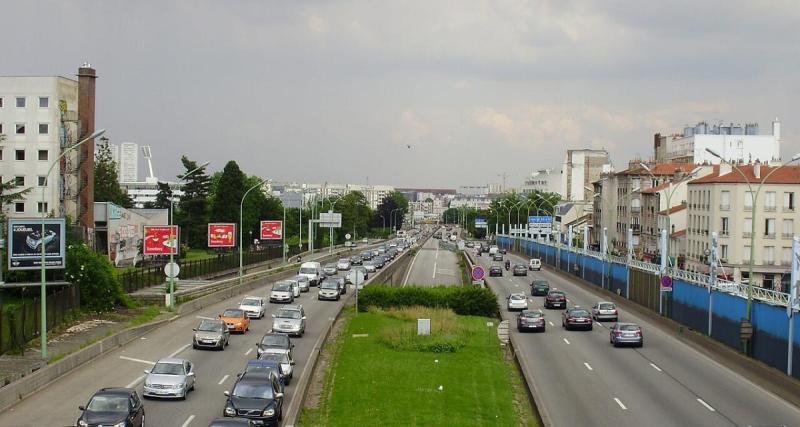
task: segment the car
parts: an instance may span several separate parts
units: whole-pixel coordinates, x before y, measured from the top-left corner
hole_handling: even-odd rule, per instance
[[[320,262],[303,262],[300,268],[298,274],[304,276],[308,278],[310,286],[317,286],[321,280],[323,275],[323,271]]]
[[[373,255],[371,251],[363,251],[365,252],[361,252],[359,256],[362,258],[362,261],[367,261],[372,259]]]
[[[594,320],[599,321],[611,321],[618,322],[618,310],[613,302],[603,301],[595,303],[592,307],[592,316]]]
[[[282,413],[284,397],[279,380],[274,377],[266,378],[262,375],[246,374],[238,378],[231,391],[223,392],[227,398],[223,413],[224,417],[240,417],[250,419],[260,424],[277,426],[282,417]]]
[[[284,280],[291,285],[292,294],[293,298],[297,298],[301,296],[301,291],[299,282],[291,279]]]
[[[294,294],[293,287],[291,282],[285,281],[279,281],[274,283],[271,290],[269,298],[271,303],[276,303],[280,302],[285,303],[292,303],[294,299]]]
[[[522,310],[517,317],[517,328],[519,332],[530,330],[545,332],[546,329],[544,313],[538,310]]]
[[[497,252],[492,256],[492,260],[495,261],[503,261],[504,259],[503,254]]]
[[[242,309],[225,309],[222,314],[219,315],[219,319],[223,321],[227,327],[232,332],[236,332],[244,334],[248,329],[249,331],[250,320]]]
[[[253,421],[245,418],[234,417],[236,418],[219,418],[212,420],[208,427],[255,427],[256,425]]]
[[[549,284],[546,280],[538,279],[534,279],[531,284],[531,296],[546,296],[550,290]]]
[[[301,292],[309,292],[310,288],[310,282],[308,278],[307,277],[298,275],[291,278],[290,280],[293,280],[298,282]]]
[[[368,269],[364,266],[357,266],[352,268],[355,271],[360,271],[362,274],[365,281],[369,278],[369,273]],[[345,277],[347,283],[352,283],[350,274]]]
[[[192,363],[186,359],[172,358],[163,358],[158,360],[150,370],[145,370],[146,377],[144,381],[142,397],[175,398],[185,400],[189,391],[194,391],[196,376]]]
[[[144,406],[136,391],[130,388],[102,388],[93,394],[86,405],[82,405],[77,408],[82,412],[75,425],[81,427],[105,425],[110,426],[145,427],[145,413]]]
[[[583,328],[587,330],[592,330],[593,324],[590,313],[585,309],[578,307],[573,307],[562,312],[562,325],[565,329],[570,330],[577,328]]]
[[[500,247],[499,252],[504,255],[507,254],[507,249],[505,248],[501,248]]]
[[[337,265],[335,264],[327,264],[323,269],[324,273],[328,276],[333,276],[337,274],[338,272]]]
[[[489,276],[492,277],[498,276],[502,277],[503,276],[503,272],[501,267],[496,265],[494,265],[490,267],[489,272]]]
[[[344,277],[336,277],[331,279],[336,282],[339,286],[340,293],[344,295],[347,291],[346,280]]]
[[[193,329],[194,333],[192,345],[194,349],[205,348],[213,348],[222,350],[228,345],[230,332],[225,323],[220,319],[202,319],[198,327]]]
[[[511,293],[507,298],[507,308],[509,311],[526,310],[528,307],[528,303],[526,295],[523,293]]]
[[[513,276],[527,276],[527,271],[526,267],[522,264],[515,264],[513,268]]]
[[[374,261],[370,260],[371,261],[365,261],[363,264],[363,268],[365,268],[368,273],[373,273],[377,271],[377,268]]]
[[[363,259],[358,255],[354,255],[350,257],[350,264],[351,266],[362,265],[363,261]]]
[[[263,298],[255,296],[245,296],[242,300],[239,305],[239,309],[244,310],[248,318],[253,318],[260,319],[264,317],[266,311],[264,302]]]
[[[386,260],[383,256],[375,256],[372,261],[376,268],[376,269],[380,269],[384,267]]]
[[[368,244],[369,242],[368,238],[363,238],[362,241],[363,244]]]
[[[534,259],[530,259],[528,267],[530,271],[540,271],[541,269],[541,260],[538,258],[532,258]]]
[[[610,343],[616,347],[627,344],[635,346],[642,347],[644,342],[642,329],[639,325],[632,323],[616,323],[610,330]]]
[[[284,373],[284,384],[288,386],[293,377],[293,367],[295,363],[290,357],[289,353],[275,352],[266,352],[259,355],[259,360],[267,361],[271,361],[279,364]]]
[[[338,282],[327,279],[320,284],[318,294],[318,300],[334,300],[338,301],[341,297],[341,293]]]
[[[237,378],[249,373],[260,374],[266,377],[273,375],[278,378],[282,386],[286,386],[286,381],[284,377],[288,376],[288,373],[284,371],[281,364],[273,360],[252,359],[247,362],[244,372],[237,374]]]
[[[339,259],[336,265],[337,270],[342,271],[346,271],[350,269],[351,265],[350,259],[348,258],[341,258],[343,259]]]
[[[554,290],[550,290],[545,297],[544,306],[546,308],[566,308],[566,296],[563,291]]]
[[[489,253],[490,255],[494,255],[499,252],[499,248],[495,245],[491,245],[489,248]]]
[[[274,352],[289,353],[291,359],[293,360],[291,353],[294,346],[292,343],[290,338],[287,334],[274,332],[268,332],[262,337],[260,341],[256,343],[257,354],[258,358],[262,354],[270,352]]]
[[[301,310],[285,307],[278,309],[276,313],[272,314],[273,319],[272,332],[280,332],[300,337],[304,335],[306,324],[306,317]]]

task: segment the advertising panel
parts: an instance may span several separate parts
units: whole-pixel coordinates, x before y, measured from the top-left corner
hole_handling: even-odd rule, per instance
[[[282,225],[282,221],[278,220],[269,220],[265,221],[260,221],[260,236],[261,240],[278,240],[282,239],[283,235]]]
[[[8,219],[9,226],[8,231],[9,240],[8,249],[8,270],[18,270],[41,269],[42,245],[45,250],[45,269],[65,269],[65,218],[51,218],[49,219]],[[44,222],[44,233],[42,233],[42,222]]]
[[[177,255],[179,246],[179,230],[177,225],[170,226],[165,225],[161,226],[143,226],[144,234],[143,253],[146,255]]]
[[[326,212],[320,213],[319,224],[320,222],[320,227],[335,228],[340,228],[342,220],[342,213],[336,213],[332,212],[328,211],[330,212],[324,213]]]
[[[208,247],[232,247],[236,246],[235,236],[236,232],[236,225],[233,223],[210,223],[208,226]]]

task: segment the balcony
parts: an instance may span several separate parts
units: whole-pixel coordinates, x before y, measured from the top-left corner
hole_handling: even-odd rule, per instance
[[[637,214],[641,213],[641,207],[631,207],[630,210],[632,214]]]
[[[791,267],[791,261],[789,260],[784,260],[780,262],[781,267],[782,266],[786,266]]]
[[[725,237],[725,238],[729,237],[729,231],[727,230],[723,230],[719,232],[719,237]]]
[[[775,239],[775,233],[766,233],[762,236],[766,239]]]
[[[793,237],[793,233],[782,233],[781,235],[782,239],[792,239]]]
[[[729,211],[731,207],[730,204],[720,204],[719,209],[723,211]]]
[[[774,206],[765,206],[764,211],[767,212],[776,212],[777,209],[776,206],[772,205]]]

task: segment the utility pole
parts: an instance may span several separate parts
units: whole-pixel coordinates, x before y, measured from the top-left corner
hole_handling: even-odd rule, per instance
[[[712,232],[710,236],[710,252],[708,257],[709,267],[708,303],[708,322],[707,330],[710,337],[712,334],[713,304],[713,290],[716,286],[717,282],[717,277],[716,270],[718,259],[718,254],[717,250],[718,242],[718,232]]]

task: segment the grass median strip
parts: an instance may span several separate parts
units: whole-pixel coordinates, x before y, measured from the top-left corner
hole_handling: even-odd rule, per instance
[[[460,316],[447,309],[410,307],[402,309],[371,310],[353,317],[352,311],[345,316],[344,326],[331,347],[331,360],[325,375],[324,388],[315,407],[303,409],[298,426],[402,425],[408,426],[537,426],[537,421],[518,372],[512,361],[505,357],[497,338],[495,328],[486,325],[494,319],[477,316]],[[417,318],[431,318],[431,336],[416,335]]]

